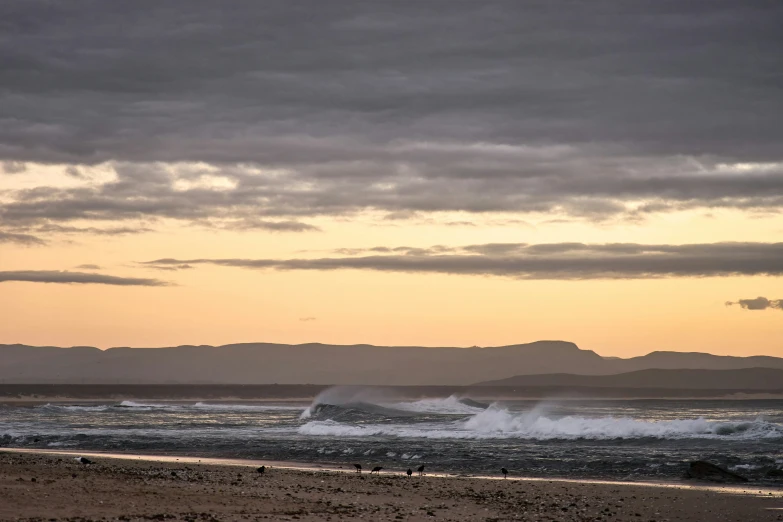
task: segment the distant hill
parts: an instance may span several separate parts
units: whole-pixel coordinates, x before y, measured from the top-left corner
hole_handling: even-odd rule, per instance
[[[783,358],[764,356],[737,357],[733,356],[718,356],[706,353],[692,352],[678,352],[656,351],[643,356],[626,359],[615,359],[608,362],[619,371],[609,373],[615,373],[632,371],[651,368],[666,369],[716,369],[765,368],[776,368],[783,369]]]
[[[92,347],[35,347],[23,345],[0,345],[0,383],[166,384],[363,384],[386,385],[463,385],[524,375],[556,374],[607,375],[652,368],[671,369],[733,369],[761,367],[783,369],[783,359],[771,357],[724,357],[698,353],[655,352],[645,356],[626,359],[604,358],[592,351],[579,349],[574,343],[559,341],[539,341],[531,343],[489,348],[417,347],[386,347],[367,345],[328,345],[315,343],[296,345],[253,343],[218,346],[188,346],[137,349],[124,347],[102,350]]]
[[[571,388],[642,388],[721,390],[755,390],[776,391],[783,390],[783,369],[767,368],[750,368],[729,370],[651,369],[611,375],[586,375],[564,374],[520,375],[504,379],[478,383],[474,386],[515,387],[537,387],[541,386]]]

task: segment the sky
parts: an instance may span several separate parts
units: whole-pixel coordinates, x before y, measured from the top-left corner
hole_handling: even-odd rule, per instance
[[[549,339],[567,340],[603,355],[627,357],[662,350],[783,356],[783,34],[783,3],[766,1],[553,1],[291,2],[49,2],[28,0],[0,5],[0,343],[144,347],[262,341],[270,342],[448,346],[495,346]]]

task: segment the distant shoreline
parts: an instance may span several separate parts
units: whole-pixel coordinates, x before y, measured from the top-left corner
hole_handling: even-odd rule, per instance
[[[307,402],[312,400],[321,392],[332,387],[328,385],[136,385],[47,384],[0,384],[0,404],[35,405],[50,403],[113,403],[125,400],[148,400],[182,402]],[[716,390],[650,388],[598,388],[545,386],[531,387],[419,386],[378,386],[400,400],[456,396],[490,400],[656,400],[783,400],[783,391],[743,390],[730,389]],[[352,386],[356,388],[372,388],[369,386]]]

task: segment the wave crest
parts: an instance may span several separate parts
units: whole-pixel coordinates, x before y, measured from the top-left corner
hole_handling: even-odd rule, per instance
[[[452,395],[446,398],[423,399],[411,402],[397,402],[389,405],[400,410],[422,413],[460,415],[472,415],[484,410],[490,406],[467,398],[461,398],[456,395]]]
[[[386,417],[402,417],[421,414],[440,415],[472,415],[481,411],[490,406],[473,400],[455,395],[445,398],[430,398],[411,401],[400,400],[396,392],[386,389],[345,386],[336,386],[323,391],[314,399],[310,407],[304,410],[300,418],[306,419],[316,416],[320,418],[336,419],[345,417],[348,410],[352,410],[357,414],[378,415]]]
[[[599,440],[656,438],[661,439],[680,439],[693,438],[751,440],[775,438],[783,438],[783,426],[760,419],[742,422],[709,421],[703,418],[657,421],[610,416],[604,417],[567,416],[558,418],[547,417],[539,410],[524,412],[512,412],[504,408],[493,406],[466,419],[447,423],[431,423],[411,425],[391,424],[354,424],[340,423],[333,419],[314,420],[299,427],[299,433],[307,435],[364,437],[369,436],[389,436],[407,438],[453,439],[476,439],[509,438],[539,440],[573,440],[580,439]]]

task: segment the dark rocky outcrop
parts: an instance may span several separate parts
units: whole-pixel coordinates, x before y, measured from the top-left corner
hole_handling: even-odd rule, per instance
[[[689,467],[685,474],[685,478],[691,479],[725,483],[730,482],[748,482],[747,478],[724,469],[714,464],[703,461],[695,461],[690,463]]]

